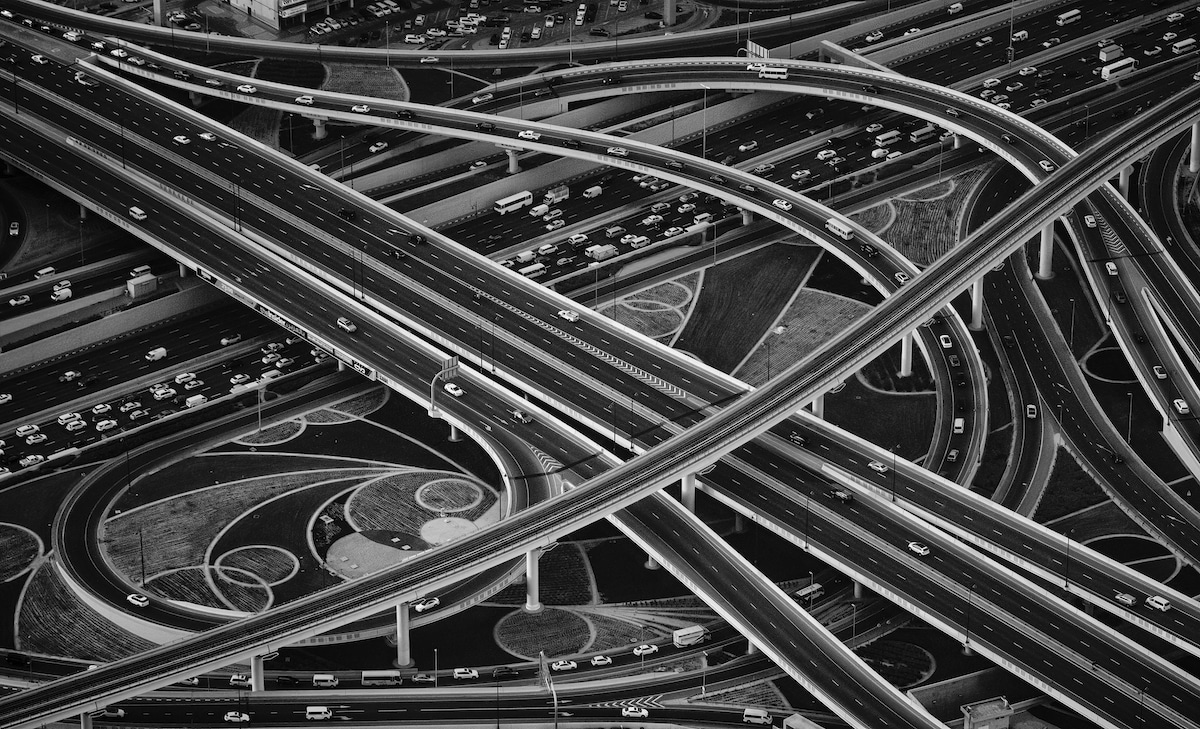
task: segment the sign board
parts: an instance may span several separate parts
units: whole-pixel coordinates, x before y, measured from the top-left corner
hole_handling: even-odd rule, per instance
[[[440,374],[443,379],[452,379],[458,375],[459,364],[459,360],[458,356],[454,356],[444,361]]]
[[[286,9],[281,9],[278,13],[278,18],[287,18],[306,13],[308,8],[306,4],[302,4]]]
[[[771,58],[767,48],[759,44],[747,40],[745,47],[748,57],[763,58]]]

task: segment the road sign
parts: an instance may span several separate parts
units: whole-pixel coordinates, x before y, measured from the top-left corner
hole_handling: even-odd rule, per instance
[[[454,356],[444,361],[440,375],[445,379],[452,379],[458,375],[459,364],[459,360],[458,356]]]

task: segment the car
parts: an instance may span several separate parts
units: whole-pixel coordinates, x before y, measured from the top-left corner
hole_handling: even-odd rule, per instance
[[[983,99],[988,99],[996,94],[995,89],[985,89],[980,92],[979,96]]]
[[[882,130],[884,126],[880,123],[871,123],[866,128],[866,133],[874,133]]]
[[[1181,415],[1185,415],[1190,413],[1190,408],[1187,402],[1181,398],[1177,398],[1173,400],[1173,406],[1177,413]]]
[[[477,669],[465,668],[455,668],[453,672],[453,677],[460,680],[465,679],[477,679],[479,675]]]
[[[250,720],[250,715],[244,712],[230,711],[224,714],[223,721],[234,723],[248,723]]]
[[[215,88],[219,88],[223,86],[223,82],[219,79],[209,77],[204,80],[204,84]],[[133,58],[130,62],[136,62]]]
[[[187,145],[191,143],[191,139],[184,135],[177,135],[172,138],[175,143],[181,145]]]
[[[434,609],[440,605],[440,599],[436,597],[430,597],[421,600],[413,604],[413,609],[419,613]]]
[[[611,156],[624,157],[628,157],[628,152],[625,148],[619,147],[611,147],[607,148],[606,153]]]
[[[1166,32],[1162,37],[1162,41],[1168,42],[1172,41],[1179,36],[1174,32]]]
[[[464,390],[456,384],[448,381],[444,386],[444,390],[451,395],[455,397],[460,397],[464,394]]]
[[[32,454],[20,458],[18,462],[21,467],[28,467],[42,463],[45,461],[45,457],[39,454]]]
[[[914,541],[911,541],[907,543],[908,549],[919,556],[927,556],[930,554],[930,550],[928,546],[922,543]]]
[[[233,375],[230,379],[230,384],[234,385],[238,385],[246,383],[250,381],[251,379],[249,375],[244,373],[240,373]]]
[[[555,219],[550,222],[544,226],[546,230],[552,232],[566,226],[565,225],[565,221],[560,219]]]
[[[203,132],[198,135],[201,139],[205,141],[212,142],[218,141],[218,137],[214,134],[210,132]]]
[[[902,35],[907,36],[917,34],[921,32],[921,29],[917,27],[913,27],[905,31]]]
[[[996,103],[996,107],[1003,110],[1007,110],[1011,109],[1011,104],[1007,102]]]
[[[786,211],[790,211],[793,207],[791,203],[785,200],[776,198],[772,202],[773,205],[779,209]]]
[[[1061,39],[1057,37],[1051,37],[1046,41],[1042,43],[1042,48],[1050,48],[1057,45],[1061,43]]]
[[[756,150],[758,147],[757,141],[752,140],[741,144],[737,147],[739,152],[747,152]]]
[[[6,404],[12,401],[13,397],[11,393],[0,393],[0,404]],[[3,441],[0,441],[0,447],[4,446],[3,445]]]
[[[635,656],[642,657],[656,653],[659,651],[659,647],[655,644],[641,644],[634,649],[633,653]]]
[[[368,151],[373,154],[387,149],[388,145],[387,141],[377,141],[369,146]]]
[[[573,670],[577,668],[577,663],[572,660],[561,660],[554,662],[551,666],[552,670],[561,671]]]
[[[640,707],[627,706],[622,708],[621,713],[622,717],[631,718],[647,718],[649,714],[648,710],[646,708]]]
[[[805,179],[811,176],[810,170],[806,169],[802,169],[796,171],[791,174],[791,179],[797,181]]]
[[[144,595],[137,593],[127,594],[126,601],[137,607],[142,608],[146,607],[150,604],[150,600]]]
[[[123,59],[129,56],[128,52],[121,48],[116,48],[110,51],[110,55],[117,58]]]
[[[425,35],[430,38],[437,38],[448,37],[448,31],[438,28],[430,28],[425,31]]]
[[[98,432],[103,432],[117,427],[118,425],[117,421],[112,419],[105,419],[96,423],[95,427]]]
[[[557,312],[557,316],[569,322],[577,322],[579,319],[579,312],[564,309]]]
[[[38,432],[28,436],[25,440],[27,445],[36,445],[46,441],[48,437],[43,433]]]
[[[975,43],[975,47],[984,47],[991,44],[993,42],[993,38],[990,36],[985,36],[978,39]]]
[[[1158,56],[1162,51],[1162,47],[1157,45],[1143,50],[1143,55],[1149,57]]]
[[[1033,66],[1028,66],[1020,69],[1018,73],[1022,76],[1026,76],[1033,75],[1038,73],[1038,69]]]
[[[649,226],[655,226],[661,224],[664,220],[663,216],[656,214],[652,214],[647,216],[640,221],[642,225]]]
[[[664,237],[673,237],[682,234],[686,232],[683,227],[675,226],[670,227],[663,233]]]
[[[14,221],[10,222],[8,230],[10,236],[15,236],[19,235],[20,231],[20,222]]]
[[[302,95],[295,98],[294,101],[297,104],[311,106],[314,104],[314,97],[310,95]]]
[[[518,670],[510,666],[499,666],[493,669],[492,674],[493,678],[512,677],[518,676],[520,675]]]
[[[236,89],[239,93],[248,94],[254,94],[257,92],[257,88],[255,86],[248,84],[242,84],[236,87]]]
[[[1039,160],[1039,166],[1046,172],[1053,172],[1055,168],[1054,164],[1048,160]]]
[[[1167,379],[1167,374],[1163,366],[1159,365],[1155,365],[1152,369],[1154,376],[1158,379],[1163,380]]]
[[[87,423],[82,420],[75,420],[67,423],[64,427],[69,432],[75,432],[83,429],[87,427]]]
[[[1027,404],[1025,410],[1027,419],[1037,419],[1037,406],[1034,404]]]
[[[1047,99],[1040,98],[1036,98],[1031,103],[1031,107],[1037,107],[1048,103]]]
[[[58,377],[60,382],[70,382],[82,377],[82,373],[74,370],[68,370]]]
[[[278,685],[286,685],[297,686],[302,684],[301,680],[295,676],[287,675],[280,675],[275,677],[275,683]]]
[[[108,403],[102,403],[95,406],[91,409],[91,412],[96,415],[104,414],[110,412],[112,408]]]
[[[439,57],[433,56],[425,56],[420,59],[418,63],[425,64],[435,64],[440,61]]]
[[[562,209],[555,209],[551,210],[542,216],[542,221],[547,222],[560,218],[563,214]]]
[[[351,111],[355,113],[370,113],[370,107],[365,104],[356,104],[351,107]]]
[[[199,685],[199,677],[189,677],[173,682],[175,683],[171,685],[188,686],[194,687]]]
[[[278,342],[270,342],[259,349],[264,354],[277,353],[284,349],[285,345]]]
[[[983,83],[983,88],[988,89],[998,86],[1002,82],[997,78],[987,78]]]
[[[282,357],[276,352],[271,352],[261,357],[261,364],[272,364]]]
[[[908,273],[904,272],[897,272],[893,275],[898,284],[903,285],[907,284],[911,279]]]
[[[826,164],[832,167],[836,167],[842,163],[845,162],[845,158],[841,156],[837,156],[826,161]]]
[[[832,149],[823,149],[816,154],[816,159],[822,161],[831,159],[837,155],[836,151]]]
[[[423,673],[417,673],[412,676],[410,680],[415,683],[436,683],[436,678],[433,674]]]
[[[878,42],[880,40],[884,37],[884,32],[877,30],[865,36],[865,40],[870,43]]]
[[[203,380],[198,379],[194,379],[189,381],[184,385],[184,389],[188,391],[196,389],[203,386],[204,384]]]
[[[885,473],[889,470],[888,466],[883,463],[879,461],[870,461],[867,466],[878,473]]]
[[[169,387],[157,390],[153,393],[153,396],[156,401],[163,401],[174,397],[178,394],[174,389]]]
[[[129,416],[131,420],[137,420],[146,417],[150,416],[150,411],[147,409],[139,409],[131,412]]]
[[[1085,224],[1088,228],[1097,228],[1097,223],[1096,219],[1093,215],[1089,214],[1085,215],[1083,219]]]
[[[1015,92],[1024,89],[1025,87],[1023,83],[1019,81],[1015,81],[1005,86],[1005,90],[1008,92]]]
[[[28,294],[23,294],[10,298],[8,302],[10,306],[20,306],[30,303],[31,298]]]
[[[281,369],[292,365],[296,361],[292,358],[288,357],[283,357],[275,362],[276,368]]]
[[[30,56],[30,60],[36,64],[41,65],[45,65],[49,63],[49,61],[45,56],[38,54]]]
[[[763,163],[754,167],[752,171],[756,174],[761,175],[771,171],[775,169],[775,165],[771,163]]]
[[[953,342],[950,336],[945,334],[939,336],[939,342],[942,348],[949,349],[953,347]]]
[[[536,141],[540,139],[541,134],[535,131],[531,130],[523,130],[516,135],[521,139],[532,141]]]
[[[678,206],[676,210],[680,214],[690,213],[696,209],[696,205],[692,203],[685,203],[682,205]]]
[[[125,60],[129,63],[138,66],[146,66],[148,62],[144,59],[139,56],[131,56]]]
[[[35,424],[26,424],[17,427],[14,432],[16,436],[22,438],[40,431],[40,427]]]
[[[596,655],[591,658],[589,662],[593,667],[607,666],[612,664],[612,659],[605,655]]]
[[[998,104],[1008,100],[1009,96],[1006,94],[997,94],[990,98],[990,103]]]
[[[743,183],[738,185],[738,189],[750,193],[757,193],[757,188],[753,185],[747,183]]]

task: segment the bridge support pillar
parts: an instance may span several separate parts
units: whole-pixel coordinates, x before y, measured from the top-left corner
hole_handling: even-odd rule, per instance
[[[691,513],[695,514],[696,488],[696,475],[693,473],[686,473],[681,480],[681,502],[685,509]]]
[[[87,208],[80,204],[79,209],[79,220],[82,221],[87,220],[89,212],[88,208]]]
[[[314,129],[313,138],[315,140],[321,140],[327,137],[326,119],[322,118],[313,118]]]
[[[673,26],[676,22],[676,13],[675,9],[676,5],[676,0],[663,0],[663,9],[662,13],[663,17],[663,25],[666,27]]]
[[[1039,263],[1037,275],[1037,278],[1045,280],[1049,279],[1053,277],[1052,261],[1053,261],[1053,245],[1054,241],[1053,222],[1045,226],[1041,232],[1039,255],[1038,259]]]
[[[182,263],[178,263],[177,266],[178,270],[178,274],[180,278],[185,278],[189,273],[189,269]]]
[[[204,99],[204,95],[197,92],[188,92],[189,100],[192,106],[196,107],[200,106]]]
[[[448,440],[451,442],[459,442],[463,440],[463,437],[461,431],[460,432],[454,424],[450,424],[450,430]]]
[[[754,220],[752,211],[745,209],[741,210],[742,225],[750,225]]]
[[[864,596],[864,589],[862,583],[854,580],[853,585],[853,600],[862,600]]]
[[[337,370],[338,372],[342,372],[346,369],[345,363],[338,359],[337,364]]]
[[[80,729],[93,729],[93,721],[89,711],[84,711],[79,715],[80,723]]]
[[[746,655],[754,655],[759,653],[759,649],[753,641],[748,639],[747,646],[747,651]]]
[[[1189,171],[1193,173],[1200,172],[1200,120],[1193,123],[1191,130],[1191,143],[1189,161]]]
[[[960,134],[953,134],[953,148],[956,149],[961,148],[965,143],[965,137]]]
[[[814,415],[823,419],[824,415],[823,413],[824,405],[824,394],[820,394],[811,402],[811,409]]]
[[[251,691],[260,692],[264,691],[264,673],[263,660],[261,655],[256,655],[251,657],[250,662],[250,667]]]
[[[968,643],[964,643],[961,652],[963,656],[971,657],[975,655],[974,651]]]
[[[525,553],[526,581],[526,602],[524,608],[526,612],[539,612],[543,609],[543,605],[540,601],[539,590],[539,562],[541,550],[533,549]]]
[[[395,611],[396,639],[396,656],[395,663],[396,667],[408,667],[412,665],[410,631],[410,616],[408,603],[401,603],[396,606]]]
[[[970,329],[974,331],[981,331],[983,328],[983,278],[981,277],[973,282],[971,286],[972,315],[971,318]]]
[[[743,514],[739,512],[735,512],[734,517],[733,533],[743,533],[746,531],[745,518]]]
[[[901,358],[898,376],[903,377],[907,377],[912,375],[913,341],[914,334],[910,332],[903,335],[901,342]]]
[[[1118,179],[1119,191],[1122,197],[1128,199],[1129,195],[1129,185],[1133,169],[1132,166],[1126,166],[1120,170]]]
[[[519,164],[517,153],[517,150],[507,149],[505,151],[508,158],[508,174],[515,174],[521,171]]]
[[[660,569],[660,566],[653,556],[648,555],[645,564],[645,568],[649,570],[655,570]]]

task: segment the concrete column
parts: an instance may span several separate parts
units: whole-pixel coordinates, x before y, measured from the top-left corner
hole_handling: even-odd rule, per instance
[[[853,581],[853,599],[857,600],[861,600],[864,596],[864,592],[863,585],[857,581]]]
[[[814,415],[823,419],[824,394],[820,394],[811,402],[811,409]]]
[[[87,220],[89,212],[88,208],[87,208],[80,204],[79,209],[79,220]]]
[[[660,565],[653,557],[648,555],[645,564],[645,568],[649,570],[655,570],[660,569]]]
[[[747,651],[746,655],[754,655],[759,653],[759,649],[753,641],[748,639]]]
[[[1122,197],[1128,199],[1129,195],[1129,185],[1132,172],[1132,166],[1126,166],[1120,170],[1119,177],[1119,191]]]
[[[260,655],[251,656],[250,665],[251,691],[255,691],[259,692],[264,691],[264,675],[263,660]]]
[[[337,371],[340,372],[344,371],[346,367],[344,362],[339,359],[337,362]]]
[[[454,424],[450,424],[450,431],[448,439],[451,442],[459,442],[463,440],[463,437],[461,433]]]
[[[178,276],[181,278],[186,278],[190,271],[183,263],[177,263],[178,271]]]
[[[1047,280],[1053,277],[1053,268],[1052,270],[1054,236],[1053,229],[1053,223],[1049,223],[1042,229],[1041,234],[1038,271],[1036,275],[1039,279]]]
[[[80,729],[93,729],[93,721],[89,712],[85,711],[79,715],[80,721]]]
[[[972,315],[970,329],[974,331],[979,331],[983,329],[983,278],[979,277],[973,282],[971,287]]]
[[[953,139],[953,148],[956,149],[960,148],[966,143],[966,139],[963,135],[959,134],[954,134]]]
[[[1193,173],[1200,172],[1200,120],[1193,123],[1191,131],[1191,144],[1189,160],[1189,171]]]
[[[901,358],[899,376],[904,377],[911,376],[913,372],[912,368],[913,348],[913,332],[904,334],[901,341]]]
[[[962,655],[970,657],[975,655],[974,651],[968,643],[964,643],[961,651]]]
[[[668,27],[673,26],[676,22],[676,11],[675,13],[676,0],[663,0],[663,25]]]
[[[194,107],[199,107],[204,100],[204,95],[197,92],[188,91],[189,100]]]
[[[742,225],[750,225],[754,220],[752,211],[746,209],[742,209],[741,212],[742,221]]]
[[[410,616],[408,603],[401,603],[396,606],[395,611],[396,637],[396,655],[395,666],[400,667],[412,666],[410,630]]]
[[[691,513],[695,513],[696,483],[696,477],[695,473],[686,473],[681,480],[681,502],[685,509]]]
[[[508,174],[515,174],[521,171],[518,159],[518,150],[506,149],[506,153],[508,157]]]
[[[541,550],[533,549],[525,553],[526,579],[526,603],[524,609],[528,612],[540,612],[543,607],[539,595],[539,561]]]
[[[326,119],[322,118],[313,118],[314,129],[313,140],[321,140],[327,137]]]
[[[735,512],[734,517],[734,525],[733,529],[734,533],[744,533],[746,530],[745,519],[744,515],[739,512]]]

